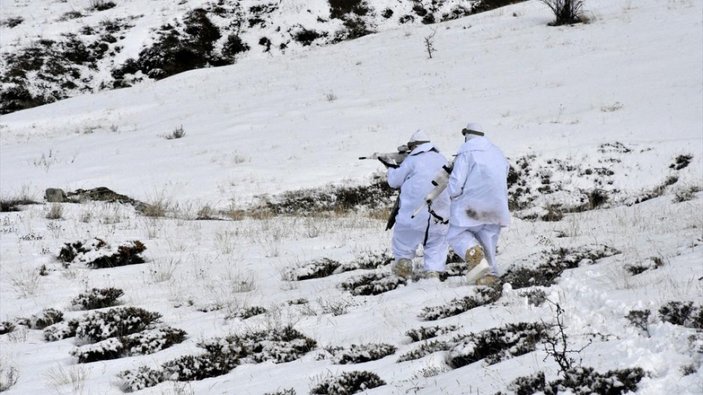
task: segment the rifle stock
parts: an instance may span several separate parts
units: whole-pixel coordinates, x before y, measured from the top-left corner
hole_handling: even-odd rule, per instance
[[[442,167],[442,168],[431,182],[434,187],[425,197],[423,204],[413,211],[411,218],[415,218],[416,215],[426,206],[431,205],[434,200],[445,190],[448,184],[450,174],[453,168],[453,162]]]
[[[400,196],[398,195],[393,206],[388,219],[387,222],[385,230],[387,231],[391,229],[394,225],[396,221],[396,217],[399,211],[400,205]]]
[[[383,153],[375,152],[368,156],[362,156],[357,159],[361,160],[371,160],[378,159],[387,166],[395,167],[399,166],[410,153],[411,151],[406,144],[398,147],[396,152]],[[400,196],[398,195],[395,201],[386,224],[385,231],[392,229],[396,221],[396,217],[399,211],[400,205]]]

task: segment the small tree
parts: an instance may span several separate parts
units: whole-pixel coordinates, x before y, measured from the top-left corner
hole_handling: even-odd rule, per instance
[[[590,342],[580,349],[571,349],[566,331],[566,326],[564,322],[564,310],[559,304],[547,299],[547,301],[556,308],[555,315],[555,323],[551,325],[552,333],[545,340],[544,345],[547,356],[544,360],[551,356],[558,365],[560,373],[565,374],[572,371],[573,368],[580,367],[581,361],[577,361],[568,354],[579,354],[592,343]]]
[[[428,54],[428,58],[432,60],[432,55],[436,50],[434,47],[434,39],[437,32],[437,31],[438,30],[434,29],[431,34],[425,37],[424,38],[424,42],[426,50]]]
[[[583,0],[539,0],[551,9],[557,19],[549,25],[556,26],[578,23],[582,21],[581,16],[581,10],[583,6]]]
[[[184,137],[186,133],[182,125],[179,125],[181,126],[175,128],[171,133],[164,136],[167,140],[178,139]]]

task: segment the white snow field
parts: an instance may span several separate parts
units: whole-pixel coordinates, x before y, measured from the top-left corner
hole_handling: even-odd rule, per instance
[[[385,384],[364,392],[370,394],[475,394],[514,393],[513,379],[543,372],[548,383],[564,377],[540,340],[530,351],[508,346],[498,357],[474,360],[460,367],[451,359],[481,348],[459,338],[515,323],[553,323],[562,318],[574,363],[604,373],[610,370],[640,368],[645,372],[634,391],[639,394],[703,394],[703,194],[703,2],[692,0],[586,1],[587,24],[551,28],[549,10],[540,2],[530,1],[440,24],[401,27],[332,46],[301,49],[285,56],[249,57],[231,66],[197,70],[129,88],[81,96],[0,117],[0,195],[3,201],[26,198],[42,202],[45,188],[88,189],[103,186],[136,199],[166,207],[166,215],[148,218],[127,204],[96,202],[25,205],[21,211],[0,213],[0,333],[11,323],[15,330],[0,335],[0,386],[9,394],[119,394],[128,388],[121,372],[147,366],[161,376],[138,394],[265,394],[347,393],[340,390],[318,391],[319,385],[348,371],[374,372]],[[375,151],[391,151],[422,127],[448,158],[462,143],[459,131],[469,121],[482,122],[492,140],[503,149],[524,182],[510,188],[531,188],[499,242],[498,264],[505,274],[536,266],[552,258],[575,261],[551,284],[528,286],[507,282],[496,300],[442,319],[426,320],[433,309],[482,291],[459,276],[411,282],[372,296],[342,286],[367,274],[389,276],[389,267],[334,271],[323,277],[301,280],[306,264],[326,258],[345,264],[389,249],[391,235],[377,209],[284,215],[255,215],[247,212],[262,199],[306,188],[367,184],[384,168],[377,162],[356,160]],[[161,314],[160,324],[187,332],[184,340],[152,353],[81,363],[74,354],[99,338],[117,342],[105,325],[88,337],[86,315],[71,300],[92,288],[121,288],[118,307],[136,307]],[[292,346],[276,355],[274,341],[264,342],[262,355],[243,358],[218,375],[180,382],[162,366],[182,356],[206,354],[200,343],[260,331],[272,334],[290,325],[317,345],[286,360]],[[144,263],[96,270],[88,264],[100,252],[87,252],[68,265],[56,259],[64,244],[101,238],[114,249],[136,239],[145,244]],[[49,342],[33,316],[50,307],[61,311],[65,322],[80,320],[79,335]],[[324,349],[383,343],[396,347],[392,355],[366,362],[343,364]],[[432,326],[452,327],[435,339],[412,342],[406,331]],[[212,212],[242,210],[235,220],[194,220],[208,206]],[[691,306],[690,318],[679,322],[666,312],[672,301]],[[409,361],[408,353],[436,339],[449,345]],[[429,60],[423,40],[435,30],[435,52]],[[256,305],[266,311],[245,319],[240,313]],[[565,209],[560,220],[544,220],[555,207]],[[164,138],[181,125],[186,135],[177,139]],[[594,189],[608,195],[604,203],[594,201]],[[632,310],[652,314],[637,322]],[[576,209],[585,195],[591,203]]]

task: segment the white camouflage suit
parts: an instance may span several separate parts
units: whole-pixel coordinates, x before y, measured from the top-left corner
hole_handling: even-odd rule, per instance
[[[508,162],[500,149],[483,136],[469,135],[467,141],[460,147],[449,179],[448,186],[451,202],[450,228],[447,237],[449,243],[457,254],[465,258],[466,251],[480,243],[483,249],[492,274],[498,276],[499,274],[495,259],[497,242],[502,228],[509,225],[510,219],[507,197],[507,176],[509,168]]]
[[[432,203],[431,208],[435,215],[431,215],[426,206],[412,219],[412,214],[419,207],[423,205],[427,194],[434,188],[431,182],[443,166],[447,165],[447,161],[430,142],[416,146],[398,168],[388,168],[388,185],[393,188],[400,188],[400,205],[393,231],[392,250],[396,261],[404,258],[412,260],[416,255],[416,250],[419,245],[424,244],[424,271],[445,272],[446,259],[448,251],[448,244],[446,238],[448,227],[447,222],[449,214],[449,196],[446,190]],[[417,133],[412,137],[417,139]],[[424,133],[420,136],[426,137]]]

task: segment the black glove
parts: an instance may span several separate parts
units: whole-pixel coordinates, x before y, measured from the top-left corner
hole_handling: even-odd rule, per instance
[[[397,168],[400,166],[396,164],[388,161],[385,159],[381,157],[379,157],[378,160],[388,168]]]

